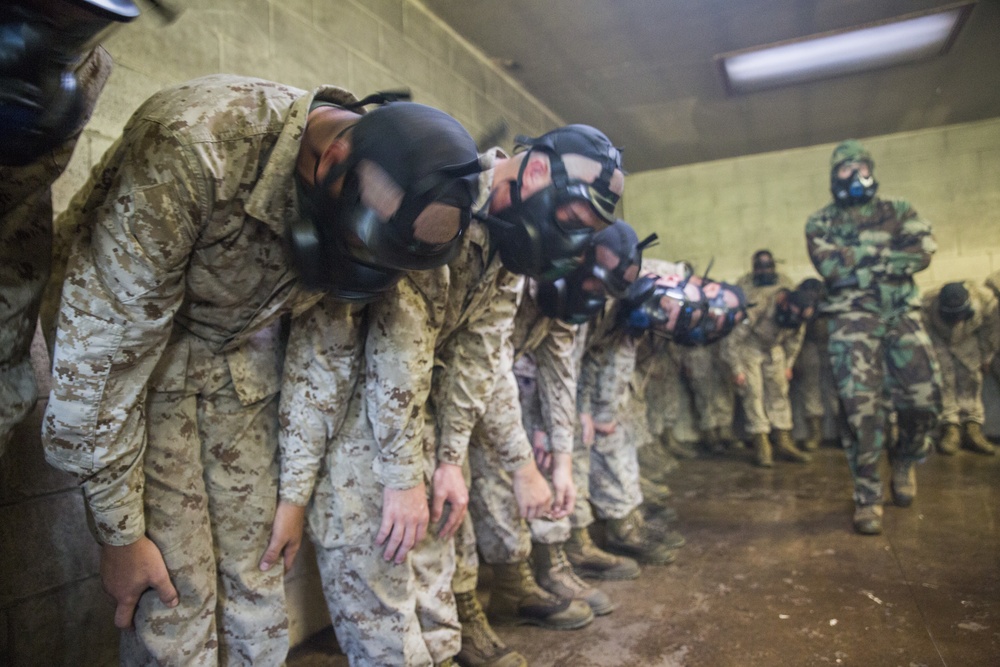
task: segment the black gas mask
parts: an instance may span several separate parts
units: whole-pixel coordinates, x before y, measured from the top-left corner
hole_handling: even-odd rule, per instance
[[[681,343],[687,346],[697,346],[713,344],[726,336],[745,319],[748,306],[745,295],[740,287],[726,283],[719,283],[706,280],[702,285],[702,291],[706,298],[706,312],[697,326],[690,329]]]
[[[82,58],[104,37],[114,25],[130,21],[138,16],[139,10],[131,0],[67,0],[66,15],[57,17],[20,2],[5,2],[0,8],[0,148],[0,165],[21,166],[28,164],[57,147],[82,129],[86,114],[84,94],[80,89],[74,71]]]
[[[776,325],[781,328],[795,330],[814,317],[817,300],[813,294],[800,289],[781,291],[785,296],[782,302],[778,304],[775,310],[774,319]]]
[[[961,282],[947,283],[942,287],[938,297],[938,311],[942,321],[949,325],[954,326],[973,317],[974,313],[969,293]]]
[[[538,285],[537,302],[542,313],[548,317],[555,318],[571,324],[582,324],[603,310],[609,294],[616,298],[625,297],[641,266],[643,250],[653,244],[657,238],[655,233],[639,243],[635,231],[624,221],[618,220],[610,227],[595,234],[592,242],[586,252],[584,263],[567,276]],[[606,264],[614,264],[612,269]]]
[[[664,284],[659,276],[647,275],[639,278],[630,288],[628,295],[621,300],[619,317],[626,331],[633,337],[637,337],[648,331],[682,345],[694,345],[691,334],[699,325],[706,312],[707,304],[700,287],[686,279],[676,285]],[[669,324],[675,311],[674,325]]]
[[[389,289],[409,270],[425,270],[445,265],[458,253],[462,237],[469,224],[480,170],[475,142],[456,120],[440,111],[424,105],[394,101],[363,115],[351,128],[351,151],[346,161],[333,167],[314,187],[297,180],[301,216],[291,227],[292,258],[305,287],[325,291],[345,301],[368,301]],[[440,243],[429,243],[416,238],[414,230],[439,219],[455,229],[453,237]],[[385,183],[400,195],[389,213],[365,192],[385,190]],[[345,177],[340,194],[334,198],[329,189],[340,177]],[[387,100],[382,94],[358,102],[351,108]]]
[[[510,183],[510,206],[492,215],[484,211],[481,216],[496,243],[502,263],[510,271],[544,281],[552,281],[568,275],[582,264],[584,254],[595,231],[581,222],[559,220],[558,211],[574,202],[583,202],[602,220],[609,224],[614,222],[614,210],[620,197],[611,190],[614,172],[621,169],[621,154],[600,131],[586,125],[570,125],[552,131],[538,138],[516,137],[517,144],[528,147],[516,180]],[[523,175],[533,152],[541,152],[549,157],[551,184],[527,198],[522,198]],[[599,162],[602,171],[592,183],[569,178],[562,155],[575,154]]]
[[[839,178],[839,166],[834,168],[831,174],[831,191],[838,206],[845,207],[864,204],[870,201],[876,193],[878,185],[874,177],[872,165],[869,165],[869,173],[868,177],[862,176],[858,168],[853,169],[847,178]]]
[[[776,270],[776,265],[772,255],[766,251],[759,251],[753,256],[752,269],[752,281],[754,285],[758,287],[775,285],[778,281],[778,276]]]

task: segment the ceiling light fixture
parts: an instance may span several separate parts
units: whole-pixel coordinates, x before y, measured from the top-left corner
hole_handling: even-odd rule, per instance
[[[739,94],[907,63],[947,53],[976,2],[964,2],[849,29],[826,33],[714,56],[729,92]]]

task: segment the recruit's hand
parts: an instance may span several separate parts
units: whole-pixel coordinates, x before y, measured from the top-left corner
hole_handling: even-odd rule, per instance
[[[303,530],[306,510],[306,506],[301,506],[282,500],[277,507],[268,545],[260,561],[259,566],[262,571],[267,571],[283,557],[284,563],[284,571],[288,572],[291,568],[302,542]]]
[[[617,420],[613,420],[609,422],[595,422],[593,427],[596,433],[607,436],[614,433],[617,427]]]
[[[425,536],[428,524],[429,514],[425,485],[422,483],[410,489],[400,490],[386,487],[383,492],[383,500],[382,521],[375,541],[378,546],[385,546],[383,557],[387,562],[391,560],[400,565],[410,550]]]
[[[539,518],[548,513],[552,503],[552,494],[548,484],[537,468],[533,461],[529,461],[512,472],[513,485],[515,497],[521,517],[527,520]]]
[[[550,517],[554,519],[560,519],[571,514],[574,508],[577,494],[572,475],[572,454],[566,453],[557,453],[553,455],[554,463],[551,478],[554,491],[554,499]]]
[[[734,374],[733,379],[734,384],[739,388],[742,388],[746,385],[747,381],[746,375],[742,372]]]
[[[179,601],[178,593],[172,583],[160,550],[148,537],[143,536],[137,541],[125,546],[102,545],[100,570],[104,590],[114,599],[116,606],[114,621],[116,628],[125,629],[132,627],[135,610],[141,595],[152,587],[158,594],[161,602],[170,608],[176,607]]]
[[[787,381],[791,381],[793,377],[794,373],[793,368],[786,368],[784,373]]]
[[[583,444],[589,447],[593,445],[595,436],[594,424],[592,416],[588,413],[580,413],[579,417],[581,426]]]
[[[462,522],[468,505],[469,497],[461,466],[447,463],[439,463],[433,477],[432,484],[432,502],[431,523],[438,523],[444,514],[445,502],[450,506],[449,514],[444,524],[439,530],[438,535],[441,539],[447,539],[454,536]]]
[[[535,430],[532,435],[532,447],[535,460],[540,472],[547,474],[551,470],[552,461],[551,454],[548,449],[547,444],[547,439],[545,431]]]

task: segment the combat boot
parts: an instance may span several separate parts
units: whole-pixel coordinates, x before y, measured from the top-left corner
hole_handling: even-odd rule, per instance
[[[678,459],[684,460],[697,458],[698,452],[688,444],[680,442],[675,438],[671,429],[667,429],[665,433],[661,438],[664,444],[665,450]]]
[[[604,551],[595,545],[591,539],[589,532],[586,528],[573,528],[569,539],[565,545],[565,552],[575,571],[584,577],[605,580],[629,580],[637,578],[640,572],[639,566],[633,559],[612,554]]]
[[[616,607],[604,592],[587,584],[577,576],[568,560],[561,544],[549,544],[533,543],[532,558],[536,580],[541,587],[561,598],[579,600],[588,604],[596,616],[607,615]]]
[[[518,625],[529,624],[549,629],[566,630],[582,628],[593,621],[594,615],[588,603],[577,600],[560,598],[540,587],[535,580],[527,560],[514,563],[493,565],[494,583],[488,612],[490,619],[498,623],[506,623]]]
[[[639,448],[637,453],[640,470],[642,477],[658,484],[665,483],[668,474],[676,467],[676,461],[668,457],[667,453],[659,442],[653,441]]]
[[[715,430],[717,440],[725,449],[729,449],[733,444],[735,440],[731,426],[718,426]]]
[[[874,504],[870,505],[856,505],[853,520],[853,525],[856,532],[865,535],[874,535],[881,534],[882,530],[882,523],[883,509],[880,504]]]
[[[807,424],[808,434],[803,444],[804,451],[814,451],[818,449],[822,440],[822,417],[807,417]]]
[[[455,595],[459,621],[461,625],[461,650],[455,657],[455,661],[462,667],[527,667],[527,661],[522,655],[506,646],[488,623],[475,591],[459,593]]]
[[[811,461],[811,456],[799,450],[791,436],[790,431],[777,429],[771,432],[774,437],[774,444],[776,452],[785,458],[793,462],[800,463],[806,463]]]
[[[758,433],[753,435],[753,439],[754,461],[757,466],[764,467],[773,467],[773,459],[772,455],[771,444],[766,433]]]
[[[672,494],[667,484],[657,483],[649,479],[644,476],[640,476],[640,489],[644,502],[657,507],[666,505]]]
[[[612,552],[631,557],[641,563],[660,565],[666,565],[676,560],[676,547],[672,548],[658,539],[648,529],[640,512],[637,508],[621,519],[608,519],[606,527],[607,549]]]
[[[961,434],[959,426],[956,424],[948,423],[943,426],[943,429],[937,443],[937,449],[942,454],[951,456],[957,452],[961,444]]]
[[[982,428],[981,424],[974,422],[967,422],[965,425],[965,445],[971,450],[977,453],[987,455],[995,455],[995,447],[985,437],[982,432]]]
[[[909,507],[913,502],[917,489],[915,466],[914,462],[905,462],[897,461],[892,463],[892,470],[891,487],[893,495],[894,504],[900,507]]]

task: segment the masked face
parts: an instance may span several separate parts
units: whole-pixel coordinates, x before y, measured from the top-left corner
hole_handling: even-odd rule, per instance
[[[116,23],[130,21],[139,14],[132,2],[82,2],[77,6],[69,5],[50,15],[30,7],[30,3],[6,2],[0,8],[0,142],[3,146],[0,156],[0,164],[12,166],[26,165],[59,146],[82,128],[86,111],[84,97],[73,71],[79,61]]]
[[[831,175],[831,191],[837,204],[841,206],[851,206],[864,204],[871,200],[877,191],[878,185],[873,176],[871,165],[865,162],[850,161],[842,163],[835,168]]]
[[[567,277],[539,284],[536,298],[539,308],[544,315],[571,324],[583,324],[602,311],[606,303],[605,291],[600,281],[590,276],[584,276],[582,279],[575,273]]]
[[[974,316],[974,311],[971,306],[959,311],[949,311],[939,308],[939,313],[942,321],[951,326],[954,326],[970,319]]]
[[[785,298],[781,300],[776,308],[774,318],[776,324],[781,328],[794,330],[800,328],[805,321],[811,320],[815,313],[815,308],[806,295],[797,292],[784,292]]]
[[[702,285],[702,290],[707,302],[706,312],[698,326],[693,328],[681,343],[689,346],[710,344],[722,339],[746,318],[746,299],[739,287],[725,283],[708,282]]]

